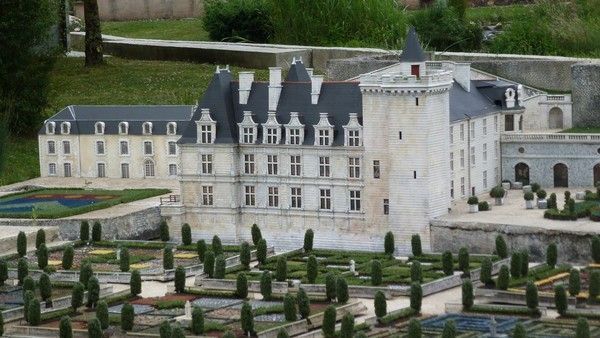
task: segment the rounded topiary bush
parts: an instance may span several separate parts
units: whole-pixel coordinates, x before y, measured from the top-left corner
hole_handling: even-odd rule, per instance
[[[526,304],[529,309],[533,310],[537,310],[539,304],[538,291],[537,287],[532,281],[528,281],[527,285],[526,286]]]
[[[213,278],[214,277],[215,263],[215,253],[210,250],[206,252],[204,259],[203,265],[204,265],[203,269],[205,274],[207,274],[209,278]]]
[[[462,304],[464,309],[467,310],[471,309],[474,303],[473,286],[472,281],[468,279],[464,279],[462,285]]]
[[[458,258],[459,270],[463,271],[464,273],[468,273],[470,270],[470,260],[468,251],[466,247],[462,247],[459,249]]]
[[[35,291],[35,283],[32,277],[28,275],[28,276],[25,277],[23,281],[23,293],[27,291]]]
[[[308,318],[310,315],[311,310],[310,309],[310,300],[308,296],[303,288],[300,288],[297,295],[297,299],[298,311],[301,317],[304,319]]]
[[[219,237],[220,236],[214,235],[212,239],[211,249],[215,254],[217,256],[223,254],[223,248],[222,243]]]
[[[496,287],[501,290],[507,290],[509,285],[510,279],[509,269],[506,265],[502,265],[499,271]]]
[[[65,248],[63,255],[61,265],[64,270],[68,270],[72,268],[73,264],[74,252],[74,247],[70,245]]]
[[[422,301],[423,294],[421,286],[419,283],[414,282],[411,284],[410,291],[410,307],[418,313],[419,313],[421,309]]]
[[[523,198],[524,196],[524,200],[528,201],[532,201],[534,198],[534,194],[531,192],[525,192]]]
[[[69,316],[63,316],[60,321],[59,326],[59,337],[62,338],[72,338],[73,336],[72,329],[71,320]],[[4,332],[0,333],[0,334],[4,334],[2,333]]]
[[[580,274],[579,270],[573,268],[573,269],[570,270],[569,281],[568,288],[569,286],[569,292],[570,296],[576,297],[580,292],[581,290],[581,283]]]
[[[251,228],[251,231],[252,241],[254,245],[257,245],[259,240],[263,238],[262,235],[261,231],[257,224],[253,224]]]
[[[557,203],[557,197],[555,193],[551,193],[549,198],[547,202],[547,205],[548,209],[556,209],[558,208]]]
[[[600,236],[597,236],[597,235],[592,237],[591,246],[592,260],[593,258],[594,263],[600,263]]]
[[[555,304],[557,311],[561,316],[565,315],[568,307],[568,303],[567,294],[565,289],[563,285],[557,285],[554,289],[554,298]]]
[[[493,198],[503,198],[505,194],[505,191],[503,187],[501,186],[494,186],[490,191],[490,196]]]
[[[422,330],[420,321],[414,318],[410,320],[408,327],[408,337],[413,338],[413,337],[418,338],[422,337]]]
[[[161,241],[166,242],[170,240],[169,228],[167,222],[164,220],[162,220],[159,225],[159,227],[160,237]]]
[[[27,261],[25,257],[21,257],[18,261],[17,271],[18,283],[20,285],[22,285],[25,278],[28,275],[29,271],[28,265]]]
[[[241,245],[240,248],[240,263],[247,269],[248,269],[251,261],[251,252],[249,243],[244,241]]]
[[[25,321],[29,322],[29,307],[31,303],[35,298],[35,294],[34,291],[28,290],[24,292],[23,301],[23,314]]]
[[[467,201],[467,204],[472,205],[478,205],[479,201],[477,197],[475,196],[470,196]]]
[[[87,322],[88,336],[90,338],[102,338],[103,336],[103,332],[101,326],[101,324],[98,318],[92,318]]]
[[[73,286],[72,293],[71,304],[71,308],[75,311],[80,307],[83,305],[84,296],[85,288],[83,284],[79,282]]]
[[[17,239],[17,252],[19,257],[23,257],[26,255],[27,251],[27,239],[26,234],[22,231],[21,230],[18,234]]]
[[[336,279],[337,279],[336,275],[332,272],[328,272],[325,277],[325,281],[326,295],[327,300],[330,301],[334,300],[336,297]]]
[[[172,338],[172,330],[171,326],[167,320],[164,320],[160,325],[159,331],[160,337],[161,338]]]
[[[597,302],[597,299],[600,294],[600,271],[596,270],[592,270],[590,273],[589,282],[589,301],[592,303]]]
[[[488,286],[492,284],[493,284],[492,273],[492,269],[493,267],[492,262],[490,258],[486,257],[487,258],[484,258],[481,264],[480,280],[484,285]]]
[[[248,295],[248,281],[246,275],[242,272],[238,274],[236,280],[236,295],[240,298],[246,298]]]
[[[375,295],[374,302],[375,313],[377,318],[379,319],[387,315],[387,301],[383,292],[381,291],[377,291]]]
[[[309,252],[313,250],[314,233],[312,229],[307,229],[304,236],[304,241],[303,248],[305,252]]]
[[[251,306],[248,302],[244,302],[241,309],[241,323],[242,331],[250,336],[254,331],[254,319]]]
[[[523,278],[524,277],[528,276],[529,270],[529,255],[527,251],[528,250],[524,250],[522,251],[521,252],[521,269],[520,274]]]
[[[511,277],[518,278],[521,276],[521,268],[522,270],[521,261],[521,254],[518,252],[513,252],[511,257],[510,268]]]
[[[226,274],[226,260],[224,256],[225,255],[219,255],[215,260],[215,269],[214,278],[219,279],[224,279]]]
[[[82,221],[80,224],[80,240],[84,242],[88,242],[89,240],[89,230],[90,232],[89,226],[89,222],[87,221]]]
[[[128,249],[125,247],[119,248],[120,252],[119,265],[121,271],[124,272],[128,272],[130,268],[130,257]]]
[[[45,244],[46,242],[46,234],[44,229],[42,228],[43,229],[39,229],[36,234],[36,249],[40,249],[39,248],[42,243]]]
[[[549,267],[553,268],[556,266],[558,253],[557,252],[557,245],[554,243],[552,243],[548,245],[546,255],[546,262]]]
[[[6,261],[4,260],[0,260],[0,286],[3,286],[8,278],[8,265]]]
[[[29,303],[27,307],[27,317],[28,323],[32,326],[36,326],[40,324],[41,318],[41,309],[39,300],[33,298]]]
[[[260,281],[260,289],[262,297],[267,300],[271,298],[272,294],[272,283],[271,272],[267,270],[266,270],[262,273]]]
[[[539,190],[538,190],[536,194],[538,199],[542,200],[546,199],[547,195],[547,192],[545,190],[541,189]]]
[[[322,327],[323,335],[327,338],[331,338],[335,337],[336,312],[336,308],[331,305],[326,308],[324,315]]]
[[[422,270],[421,263],[418,261],[412,261],[411,268],[410,272],[411,282],[416,282],[421,283],[423,278],[422,277]]]
[[[306,272],[307,270],[307,277],[308,283],[313,284],[315,283],[318,273],[318,263],[316,257],[313,255],[308,256]]]
[[[354,317],[351,313],[347,313],[342,317],[340,333],[339,337],[342,338],[353,338],[354,332]]]
[[[345,278],[339,276],[336,280],[336,294],[337,302],[343,304],[347,303],[349,299],[349,295],[347,282],[346,282]]]
[[[411,247],[413,256],[417,256],[416,257],[423,255],[421,240],[420,236],[417,234],[413,234],[411,238]]]
[[[205,240],[198,240],[196,244],[196,249],[200,262],[202,262],[204,261],[204,257],[207,250],[207,246]]]
[[[373,286],[377,286],[381,285],[382,281],[382,275],[383,275],[381,262],[378,260],[372,260],[371,263],[371,283]]]
[[[296,304],[294,296],[289,293],[287,293],[284,297],[283,301],[284,305],[284,314],[286,321],[296,321],[297,317]]]
[[[256,247],[256,253],[257,261],[261,264],[265,264],[267,257],[267,243],[265,239],[263,238],[264,239],[260,239]]]
[[[525,338],[527,337],[527,333],[525,328],[522,322],[517,322],[513,331],[513,338]]]
[[[45,273],[42,273],[40,277],[38,282],[40,291],[40,296],[43,301],[48,301],[51,299],[52,295],[52,286],[49,275]]]
[[[281,256],[277,258],[276,269],[275,275],[278,282],[283,282],[287,280],[287,261],[285,257]]]
[[[89,261],[84,261],[80,267],[79,282],[85,286],[83,287],[87,287],[89,279],[93,276],[93,272],[91,264]]]
[[[442,255],[442,269],[445,275],[449,276],[453,275],[454,269],[452,253],[449,251],[445,251]]]
[[[178,326],[175,326],[172,331],[172,338],[185,338],[185,335],[182,327]]]
[[[99,282],[97,278],[93,276],[89,279],[87,286],[88,295],[87,296],[87,301],[86,306],[90,308],[95,308],[99,299],[100,295],[100,291]]]
[[[43,270],[47,267],[48,263],[48,250],[45,244],[41,243],[39,248],[36,252],[36,254],[38,262],[38,267]]]
[[[204,333],[204,313],[201,307],[194,307],[192,313],[192,320],[190,330],[191,328],[192,333],[196,335],[200,335]]]
[[[108,306],[106,302],[104,301],[99,301],[96,310],[96,316],[98,319],[103,330],[107,329],[109,326],[109,315]]]
[[[142,284],[141,275],[138,269],[131,271],[130,282],[130,291],[132,295],[136,296],[142,293]]]
[[[495,240],[496,254],[502,259],[504,259],[508,257],[508,250],[506,242],[503,236],[499,235],[497,235]]]
[[[185,270],[183,266],[180,265],[176,267],[175,274],[175,292],[178,293],[184,293],[185,291],[185,286],[186,274]]]
[[[102,227],[100,223],[100,222],[97,221],[93,223],[92,230],[92,241],[94,242],[98,242],[102,240]]]
[[[577,321],[576,331],[575,336],[577,338],[590,338],[590,330],[589,325],[587,319],[580,317]]]
[[[393,233],[390,231],[385,234],[384,241],[384,250],[385,254],[392,255],[394,254],[395,250],[395,242]]]
[[[133,327],[134,323],[134,319],[135,315],[134,311],[134,307],[130,304],[126,302],[127,303],[124,303],[121,309],[121,328],[125,331],[131,331]]]
[[[458,335],[455,323],[453,320],[447,320],[444,325],[444,329],[443,329],[441,338],[454,338]]]
[[[192,235],[190,225],[186,223],[184,223],[181,228],[182,243],[187,246],[192,244]]]

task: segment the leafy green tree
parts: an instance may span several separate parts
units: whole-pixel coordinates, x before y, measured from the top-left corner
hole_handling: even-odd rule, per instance
[[[306,271],[307,269],[307,277],[308,281],[310,284],[314,284],[316,280],[318,273],[318,263],[316,258],[314,255],[310,255],[308,258]]]
[[[201,307],[194,307],[192,313],[192,317],[191,330],[194,335],[200,335],[204,333],[204,313]]]
[[[220,256],[216,257],[215,264],[215,269],[214,278],[219,279],[224,279],[226,274],[226,260],[224,256],[225,255],[218,255]]]
[[[63,316],[60,321],[59,328],[59,337],[62,338],[73,338],[71,320],[69,316]],[[0,335],[4,333],[0,333],[0,334]]]
[[[384,250],[385,254],[392,255],[394,254],[395,250],[395,242],[393,233],[391,231],[387,232],[384,238]]]
[[[597,235],[592,237],[591,246],[592,260],[593,258],[594,263],[600,263],[600,236],[597,236]]]
[[[20,231],[18,234],[17,239],[17,250],[19,257],[23,257],[26,256],[27,252],[27,238],[24,232]]]
[[[506,242],[503,236],[501,235],[497,235],[495,240],[496,254],[502,259],[508,258],[508,250]]]
[[[241,323],[242,329],[245,334],[251,335],[254,331],[254,319],[251,306],[248,302],[244,302],[241,309]]]
[[[347,303],[349,299],[349,295],[347,282],[346,282],[345,278],[344,278],[340,276],[336,280],[336,294],[337,302],[343,304]]]
[[[128,249],[126,247],[122,247],[121,249],[120,247],[120,257],[119,262],[120,270],[123,272],[128,272],[130,268],[130,257]]]
[[[30,291],[34,291],[35,293],[35,283],[32,277],[28,275],[28,276],[25,277],[23,281],[23,292]]]
[[[39,279],[39,281],[40,295],[43,301],[48,301],[51,299],[52,295],[52,286],[49,275],[45,273],[42,273]]]
[[[159,330],[160,338],[172,338],[172,330],[171,326],[167,320],[164,320],[161,324]]]
[[[337,293],[336,292],[336,279],[337,279],[336,275],[332,272],[328,272],[325,277],[325,281],[326,295],[327,300],[331,302],[332,301],[336,298]]]
[[[462,304],[464,309],[467,310],[471,309],[474,303],[473,286],[473,285],[470,279],[464,279],[462,285]]]
[[[85,30],[86,34],[85,43],[85,67],[94,67],[103,64],[103,47],[101,29],[97,0],[85,0],[84,3]]]
[[[294,296],[289,293],[287,293],[284,297],[283,302],[284,308],[284,312],[285,320],[288,321],[296,321],[297,319],[296,302]]]
[[[551,268],[555,268],[557,261],[557,245],[554,243],[552,243],[548,245],[546,255],[546,261],[547,265]]]
[[[381,285],[382,281],[382,275],[383,275],[381,262],[378,260],[372,260],[371,263],[371,283],[373,286],[377,286]],[[412,271],[411,269],[411,273],[412,275]]]
[[[160,237],[161,241],[166,242],[170,240],[169,227],[166,221],[164,220],[163,220],[159,223],[159,227]]]
[[[27,316],[28,323],[32,326],[36,326],[40,324],[41,318],[41,309],[39,300],[35,298],[33,298],[28,305],[27,310],[28,315]]]
[[[464,273],[468,273],[470,269],[470,262],[469,255],[468,251],[466,247],[461,247],[459,250],[458,256],[459,270],[463,271]]]
[[[521,277],[521,264],[522,266],[521,259],[521,254],[518,252],[513,252],[511,257],[510,270],[511,275],[515,278],[517,278]]]
[[[305,231],[304,242],[303,248],[305,252],[309,252],[313,250],[314,233],[312,229],[309,229]]]
[[[174,261],[173,252],[171,247],[165,247],[163,250],[163,269],[165,270],[169,270],[173,269],[174,265]]]
[[[419,261],[413,261],[411,265],[410,275],[411,277],[411,282],[416,282],[421,283],[423,279],[422,276],[422,270],[421,265]]]
[[[135,313],[134,312],[134,307],[130,304],[127,302],[125,303],[124,303],[121,309],[121,329],[125,331],[130,331],[133,329]]]
[[[175,271],[175,292],[178,293],[184,293],[185,291],[185,286],[186,274],[184,266],[178,265]]]
[[[529,268],[529,255],[527,250],[523,250],[521,253],[521,269],[520,274],[523,278],[524,277],[528,276]]]
[[[38,230],[36,234],[36,250],[39,249],[40,246],[43,242],[45,245],[46,241],[46,237],[45,230],[42,228]]]
[[[3,286],[8,278],[8,266],[5,260],[1,259],[0,260],[0,286]]]
[[[310,300],[308,296],[303,288],[300,288],[297,295],[298,312],[303,319],[309,318],[311,310],[310,309]]]
[[[26,290],[24,294],[23,301],[23,312],[24,318],[28,323],[29,321],[29,307],[33,299],[34,300],[35,299],[35,295],[34,291],[30,290]]]
[[[422,301],[423,294],[421,286],[419,283],[414,282],[411,284],[410,293],[410,307],[416,311],[418,313],[419,313],[421,309]]]
[[[40,269],[44,269],[47,267],[48,263],[48,251],[46,245],[42,243],[39,248],[36,252],[36,254],[38,262],[38,266]]]
[[[207,246],[205,241],[202,239],[200,240],[198,240],[196,244],[196,249],[198,256],[199,260],[202,262],[204,261],[204,257],[207,250]]]
[[[214,235],[212,241],[212,250],[215,254],[217,256],[223,254],[223,248],[222,243],[219,237],[220,236]]]
[[[79,282],[85,286],[83,287],[87,287],[89,279],[93,276],[93,272],[91,264],[89,261],[85,260],[81,265],[80,267]]]
[[[18,285],[22,285],[25,278],[28,275],[29,271],[28,265],[27,261],[25,257],[21,257],[18,261],[17,271],[18,273]]]
[[[570,272],[569,279],[569,294],[574,297],[575,297],[580,293],[581,289],[581,283],[579,270],[573,268]]]
[[[249,267],[251,260],[251,253],[250,246],[247,241],[246,243],[245,241],[241,244],[240,249],[240,261],[243,266],[247,269],[249,269]]]
[[[453,274],[454,269],[453,264],[453,260],[452,253],[449,251],[445,251],[442,255],[442,269],[445,275],[448,276],[454,275]]]
[[[555,304],[557,311],[561,316],[565,315],[568,307],[568,303],[567,294],[565,289],[563,285],[557,285],[554,289],[554,296]]]
[[[99,300],[100,292],[99,282],[97,278],[93,276],[89,279],[87,289],[88,293],[87,298],[87,307],[91,308],[95,308]]]
[[[140,271],[136,269],[131,272],[130,281],[130,291],[133,296],[137,296],[141,294],[142,288],[142,283]]]
[[[72,268],[73,264],[74,252],[74,247],[70,245],[65,248],[63,254],[61,267],[65,270],[68,270]]]
[[[71,304],[71,308],[75,311],[80,307],[83,305],[84,295],[85,289],[84,285],[80,282],[78,282],[73,286],[72,293]]]
[[[236,283],[236,295],[240,298],[246,298],[248,295],[248,281],[246,276],[243,272],[239,272],[237,276]]]
[[[191,245],[192,243],[192,237],[190,225],[188,223],[184,223],[182,226],[181,231],[182,241],[183,245]]]
[[[185,335],[182,327],[178,326],[177,326],[173,328],[173,337],[171,338],[185,338]]]
[[[261,231],[257,224],[253,224],[251,228],[251,231],[252,241],[255,246],[257,245],[259,240],[263,238],[262,235]]]
[[[590,330],[589,325],[587,319],[581,317],[577,319],[576,333],[575,337],[578,338],[590,338]]]
[[[485,285],[489,285],[493,284],[492,273],[492,262],[490,258],[487,257],[483,259],[481,266],[480,281]]]
[[[497,288],[501,290],[507,290],[509,285],[510,280],[510,276],[508,267],[506,265],[502,265],[500,269],[496,285]]]
[[[206,273],[210,279],[214,277],[215,265],[215,254],[214,252],[210,250],[206,252],[203,265],[204,265],[204,273]]]
[[[100,323],[101,329],[104,330],[108,328],[110,323],[109,322],[109,315],[108,306],[106,302],[107,301],[102,300],[100,302],[99,300],[96,310],[96,316],[98,319]]]
[[[80,240],[84,242],[88,242],[90,237],[90,233],[89,222],[84,220],[85,221],[81,221],[80,226]]]
[[[279,282],[283,282],[287,280],[287,261],[285,257],[281,256],[277,258],[276,269],[276,280]]]
[[[375,295],[374,301],[375,313],[377,318],[380,319],[386,315],[387,315],[387,303],[386,298],[383,292],[381,291],[377,291]]]
[[[414,318],[410,320],[408,327],[408,337],[413,338],[421,338],[422,336],[422,330],[420,320]]]
[[[262,273],[260,281],[260,290],[262,295],[264,299],[270,299],[272,295],[272,283],[271,272],[267,270],[266,270]]]
[[[442,337],[440,338],[455,338],[457,335],[457,331],[455,323],[453,320],[447,320],[444,325],[444,328],[442,332]]]
[[[88,336],[91,338],[102,338],[103,334],[100,321],[98,318],[91,318],[88,322]]]
[[[328,306],[324,312],[324,317],[322,326],[322,330],[325,337],[326,338],[333,338],[335,335],[336,313],[336,308],[331,305],[329,306]]]
[[[527,338],[527,335],[526,330],[522,322],[517,322],[513,331],[513,338]]]
[[[600,294],[600,271],[596,270],[592,270],[590,274],[589,285],[589,301],[592,303],[596,302],[598,297]]]
[[[422,246],[420,235],[416,234],[413,234],[411,238],[411,247],[413,256],[417,257],[423,255]]]
[[[100,222],[97,221],[93,223],[92,230],[92,241],[94,242],[98,242],[102,240],[102,227],[100,223]]]
[[[350,313],[346,313],[342,318],[341,324],[340,337],[341,338],[353,338],[354,332],[354,316]]]
[[[526,286],[526,304],[529,309],[533,310],[537,310],[539,304],[538,291],[537,287],[532,281],[528,281],[527,285]]]
[[[265,239],[264,238],[259,240],[256,250],[257,250],[256,257],[257,255],[257,260],[260,264],[264,264],[266,263],[267,255],[267,243]]]

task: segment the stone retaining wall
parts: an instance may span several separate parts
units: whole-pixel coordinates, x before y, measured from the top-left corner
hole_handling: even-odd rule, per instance
[[[479,299],[483,298],[492,302],[497,303],[517,305],[525,305],[526,303],[525,291],[519,292],[498,290],[492,289],[476,288],[474,295]],[[554,294],[546,292],[538,292],[538,298],[540,305],[544,307],[555,308]],[[568,296],[567,301],[569,306],[574,307],[577,305],[577,298]]]

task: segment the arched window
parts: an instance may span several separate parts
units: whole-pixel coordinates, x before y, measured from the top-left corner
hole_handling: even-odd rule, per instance
[[[174,122],[169,122],[167,125],[167,134],[170,135],[175,135],[176,133],[177,128],[177,124]]]
[[[70,134],[70,130],[71,126],[70,122],[62,122],[61,125],[61,134]]]
[[[143,134],[148,135],[152,134],[152,123],[150,122],[144,122],[143,127]]]
[[[151,160],[147,159],[144,163],[144,176],[147,177],[154,177],[155,175],[155,171],[154,162]]]
[[[95,125],[95,133],[100,135],[103,134],[104,134],[105,126],[106,125],[102,122],[97,122]]]
[[[46,134],[54,134],[55,132],[55,122],[47,122],[46,125]]]
[[[565,164],[561,163],[557,163],[553,168],[554,178],[554,187],[568,187],[568,168]]]
[[[128,122],[120,122],[119,125],[119,134],[124,135],[128,134]]]
[[[555,107],[551,109],[550,109],[549,113],[548,122],[548,128],[551,129],[562,129],[563,127],[563,112],[560,108],[556,107]]]
[[[529,167],[527,164],[520,162],[522,163],[518,163],[515,167],[515,182],[520,182],[524,184],[522,185],[528,185],[530,181],[529,171]]]

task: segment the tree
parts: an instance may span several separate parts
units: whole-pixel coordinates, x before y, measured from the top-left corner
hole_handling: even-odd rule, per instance
[[[167,320],[164,320],[161,324],[159,330],[160,338],[172,338],[172,330],[171,326]]]
[[[580,293],[581,289],[581,283],[579,270],[573,268],[570,272],[569,279],[569,285],[568,283],[569,290],[569,294],[574,297],[575,297]]]
[[[184,223],[181,228],[182,243],[187,246],[192,244],[192,237],[190,225],[188,223]]]
[[[237,297],[242,298],[246,298],[248,295],[248,281],[246,276],[243,272],[239,272],[237,276],[236,281],[236,293]]]
[[[162,220],[159,224],[160,239],[164,242],[168,242],[170,240],[169,227],[166,221],[164,220]]]
[[[89,226],[89,222],[87,221],[81,221],[80,226],[80,240],[84,242],[88,242],[89,240],[89,230],[90,232]]]
[[[600,271],[596,270],[592,270],[590,273],[589,288],[589,300],[592,304],[593,303],[597,301],[597,298],[600,294]]]
[[[313,247],[314,233],[312,229],[307,229],[304,236],[304,243],[303,248],[305,252],[309,252],[312,251]]]
[[[18,268],[17,266],[18,274],[18,285],[22,285],[25,278],[28,274],[29,273],[27,261],[25,257],[21,257],[18,261]]]
[[[215,272],[214,277],[217,279],[223,279],[225,278],[226,270],[226,261],[224,255],[218,255],[220,256],[216,257],[215,264]]]
[[[422,247],[420,235],[416,234],[413,234],[411,238],[411,242],[412,254],[417,257],[422,255],[423,254],[422,249]]]
[[[28,323],[29,321],[29,307],[33,299],[34,300],[35,299],[35,295],[34,291],[28,290],[26,290],[23,299],[23,314],[24,318]]]
[[[557,197],[555,193],[551,193],[549,198],[547,202],[547,205],[548,209],[557,209]]]
[[[505,241],[503,236],[499,235],[497,235],[495,240],[496,254],[502,259],[504,259],[508,257],[508,252],[507,245]]]
[[[85,63],[86,67],[91,67],[99,65],[103,63],[103,49],[102,36],[100,26],[100,21],[97,0],[84,0],[84,5],[85,37]]]
[[[252,241],[254,245],[257,245],[259,240],[263,238],[262,235],[261,231],[257,224],[253,224],[251,228],[251,231]]]
[[[172,334],[173,334],[172,338],[185,338],[184,331],[183,333],[183,329],[181,326],[177,326],[173,328]]]
[[[47,273],[42,273],[39,279],[39,283],[40,295],[43,301],[47,301],[46,302],[50,300],[52,296],[52,287],[51,283],[50,278]]]
[[[303,319],[309,318],[311,310],[310,309],[310,300],[308,296],[303,288],[300,288],[297,295],[298,312]]]
[[[262,273],[260,281],[260,291],[263,297],[263,298],[267,300],[271,298],[272,294],[272,284],[271,272],[267,270],[266,270]]]
[[[529,266],[529,255],[527,250],[523,250],[521,253],[521,269],[520,274],[522,277],[526,277],[528,276]]]
[[[214,252],[210,250],[206,252],[204,259],[204,268],[203,266],[204,271],[208,276],[209,278],[213,278],[214,274],[215,260],[215,256]]]
[[[98,318],[93,318],[88,321],[88,336],[91,338],[102,338],[103,334],[100,321]]]
[[[46,245],[42,243],[39,248],[36,252],[38,262],[38,266],[40,269],[44,269],[47,267],[48,263],[48,251]]]
[[[130,282],[130,291],[133,296],[137,296],[141,294],[142,288],[142,284],[141,275],[138,269],[131,271]]]
[[[119,262],[120,270],[123,272],[128,272],[130,268],[130,257],[128,249],[125,247],[119,248],[120,252],[120,257]]]
[[[411,265],[410,275],[411,277],[411,282],[416,282],[421,283],[422,281],[422,270],[421,265],[419,261],[413,261]]]
[[[474,303],[473,286],[473,285],[470,279],[464,279],[462,285],[462,304],[464,309],[467,310],[471,309]]]
[[[89,279],[93,276],[93,272],[91,264],[89,261],[85,260],[81,265],[80,267],[79,282],[83,284],[85,288],[86,287],[87,287]]]
[[[461,247],[459,250],[458,256],[459,270],[463,271],[463,273],[468,273],[470,269],[470,262],[469,255],[468,251],[466,247]]]
[[[526,330],[522,322],[517,322],[513,331],[513,338],[526,338],[527,336]]]
[[[0,260],[0,286],[3,286],[8,278],[8,266],[5,260]]]
[[[331,304],[330,306],[328,306],[324,312],[324,317],[322,326],[322,330],[325,337],[326,338],[331,338],[335,336],[336,311],[335,306],[334,308]]]
[[[332,301],[336,298],[336,279],[337,279],[336,275],[332,272],[328,272],[325,277],[325,281],[326,295],[327,300],[331,302]]]
[[[354,317],[351,313],[347,313],[342,317],[340,334],[339,338],[353,338],[354,330]]]
[[[164,270],[168,270],[173,269],[174,265],[174,261],[172,248],[170,247],[165,247],[163,250],[163,268]]]
[[[253,333],[254,329],[254,320],[251,306],[248,302],[244,302],[241,309],[241,323],[242,329],[244,333],[250,335]]]
[[[96,221],[93,223],[92,230],[92,241],[94,242],[98,242],[102,240],[102,227],[100,223],[101,222]]]
[[[240,249],[240,261],[243,266],[247,269],[249,269],[249,267],[251,260],[251,253],[250,246],[247,241],[246,243],[245,241],[241,244]]]
[[[276,280],[279,282],[283,282],[287,280],[287,261],[285,257],[286,256],[280,256],[277,258],[276,269]]]
[[[73,246],[70,245],[65,248],[63,254],[61,267],[65,270],[68,270],[72,268],[74,255],[74,250]]]
[[[67,0],[61,0],[58,4],[58,32],[60,45],[62,52],[68,52],[68,41],[67,37],[68,33],[67,14]]]
[[[18,256],[20,257],[24,257],[27,253],[27,239],[25,234],[22,230],[18,233],[17,240],[17,248]]]
[[[95,277],[91,277],[88,282],[87,291],[88,291],[87,300],[87,307],[91,308],[95,308],[99,299],[100,293],[99,280]]]
[[[549,267],[553,268],[556,266],[557,260],[557,245],[554,243],[552,243],[548,245],[546,255],[546,262]]]
[[[510,268],[511,277],[518,278],[521,276],[521,254],[518,252],[513,252],[511,257]]]
[[[204,261],[204,257],[207,250],[207,246],[205,241],[203,240],[198,240],[196,244],[196,249],[200,262],[202,262]]]
[[[192,311],[192,317],[191,330],[194,335],[200,335],[204,333],[204,313],[201,307],[194,307]]]
[[[391,231],[387,232],[384,238],[384,250],[385,254],[392,255],[394,254],[395,250],[395,242],[393,233]]]
[[[83,303],[84,294],[85,288],[83,284],[79,282],[76,282],[72,290],[71,307],[75,312]]]
[[[71,321],[69,316],[63,316],[60,321],[59,328],[59,337],[62,338],[73,338],[72,328]]]
[[[184,293],[185,291],[185,286],[186,274],[185,270],[183,266],[179,265],[175,270],[175,292],[178,293]]]
[[[416,311],[418,313],[420,312],[422,303],[422,299],[423,295],[421,285],[418,283],[414,282],[411,284],[410,293],[410,307]]]
[[[314,284],[316,280],[318,273],[318,265],[316,257],[314,255],[310,255],[308,258],[306,271],[307,269],[307,277],[308,281],[310,284]]]
[[[289,293],[286,293],[283,300],[285,321],[296,321],[297,319],[296,304],[294,296]]]
[[[343,304],[347,303],[349,299],[349,295],[347,282],[346,282],[345,278],[341,277],[337,277],[336,284],[336,294],[337,302]]]
[[[46,237],[45,230],[42,228],[38,230],[36,234],[36,250],[39,249],[39,248],[42,243],[45,244],[46,242]]]
[[[107,303],[103,300],[99,301],[96,310],[96,316],[98,319],[100,323],[102,330],[104,330],[108,328],[110,323],[109,322],[109,314],[108,307]]]
[[[598,235],[592,237],[591,246],[591,252],[594,263],[600,263],[600,236],[596,236]]]
[[[41,314],[40,301],[35,298],[33,298],[28,305],[27,310],[27,318],[28,322],[31,326],[35,326],[39,325],[41,318]]]
[[[223,254],[223,249],[221,241],[219,237],[220,236],[214,235],[212,241],[212,250],[215,254],[217,256]]]
[[[445,251],[442,255],[442,269],[445,275],[449,276],[453,275],[453,260],[452,253],[449,251]]]
[[[561,316],[565,315],[568,307],[568,303],[567,294],[565,289],[563,285],[556,285],[554,291],[554,296],[555,304],[557,311]]]
[[[381,291],[377,291],[375,295],[374,302],[375,313],[377,318],[380,319],[386,315],[387,315],[387,302],[384,293]]]
[[[133,327],[134,323],[134,317],[135,315],[133,306],[127,302],[125,303],[124,303],[121,309],[121,328],[125,331],[131,331]]]
[[[533,310],[537,310],[539,303],[537,286],[532,282],[534,281],[528,281],[527,285],[526,286],[526,304],[529,309]]]
[[[576,333],[575,337],[578,338],[590,338],[590,332],[589,325],[587,319],[581,317],[577,319]]]
[[[410,320],[408,327],[408,337],[413,338],[421,338],[422,336],[422,330],[420,321],[414,318]]]
[[[265,264],[267,257],[267,243],[265,239],[260,239],[257,245],[256,251],[257,261],[261,264]]]
[[[35,283],[32,277],[28,275],[28,276],[25,277],[23,281],[23,292],[30,291],[34,291],[35,293]]]
[[[506,265],[502,265],[500,269],[496,285],[497,288],[501,290],[507,290],[510,280],[510,276],[508,267]]]
[[[489,285],[493,283],[492,274],[492,262],[490,258],[487,257],[483,259],[481,266],[480,281],[485,285]]]
[[[382,273],[383,275],[381,262],[378,260],[372,260],[371,263],[371,283],[373,286],[377,286],[381,285],[382,281]],[[411,270],[411,277],[412,275],[412,268]]]
[[[442,332],[442,337],[440,338],[455,338],[457,335],[457,331],[455,323],[453,320],[447,320],[444,325],[444,328]]]

